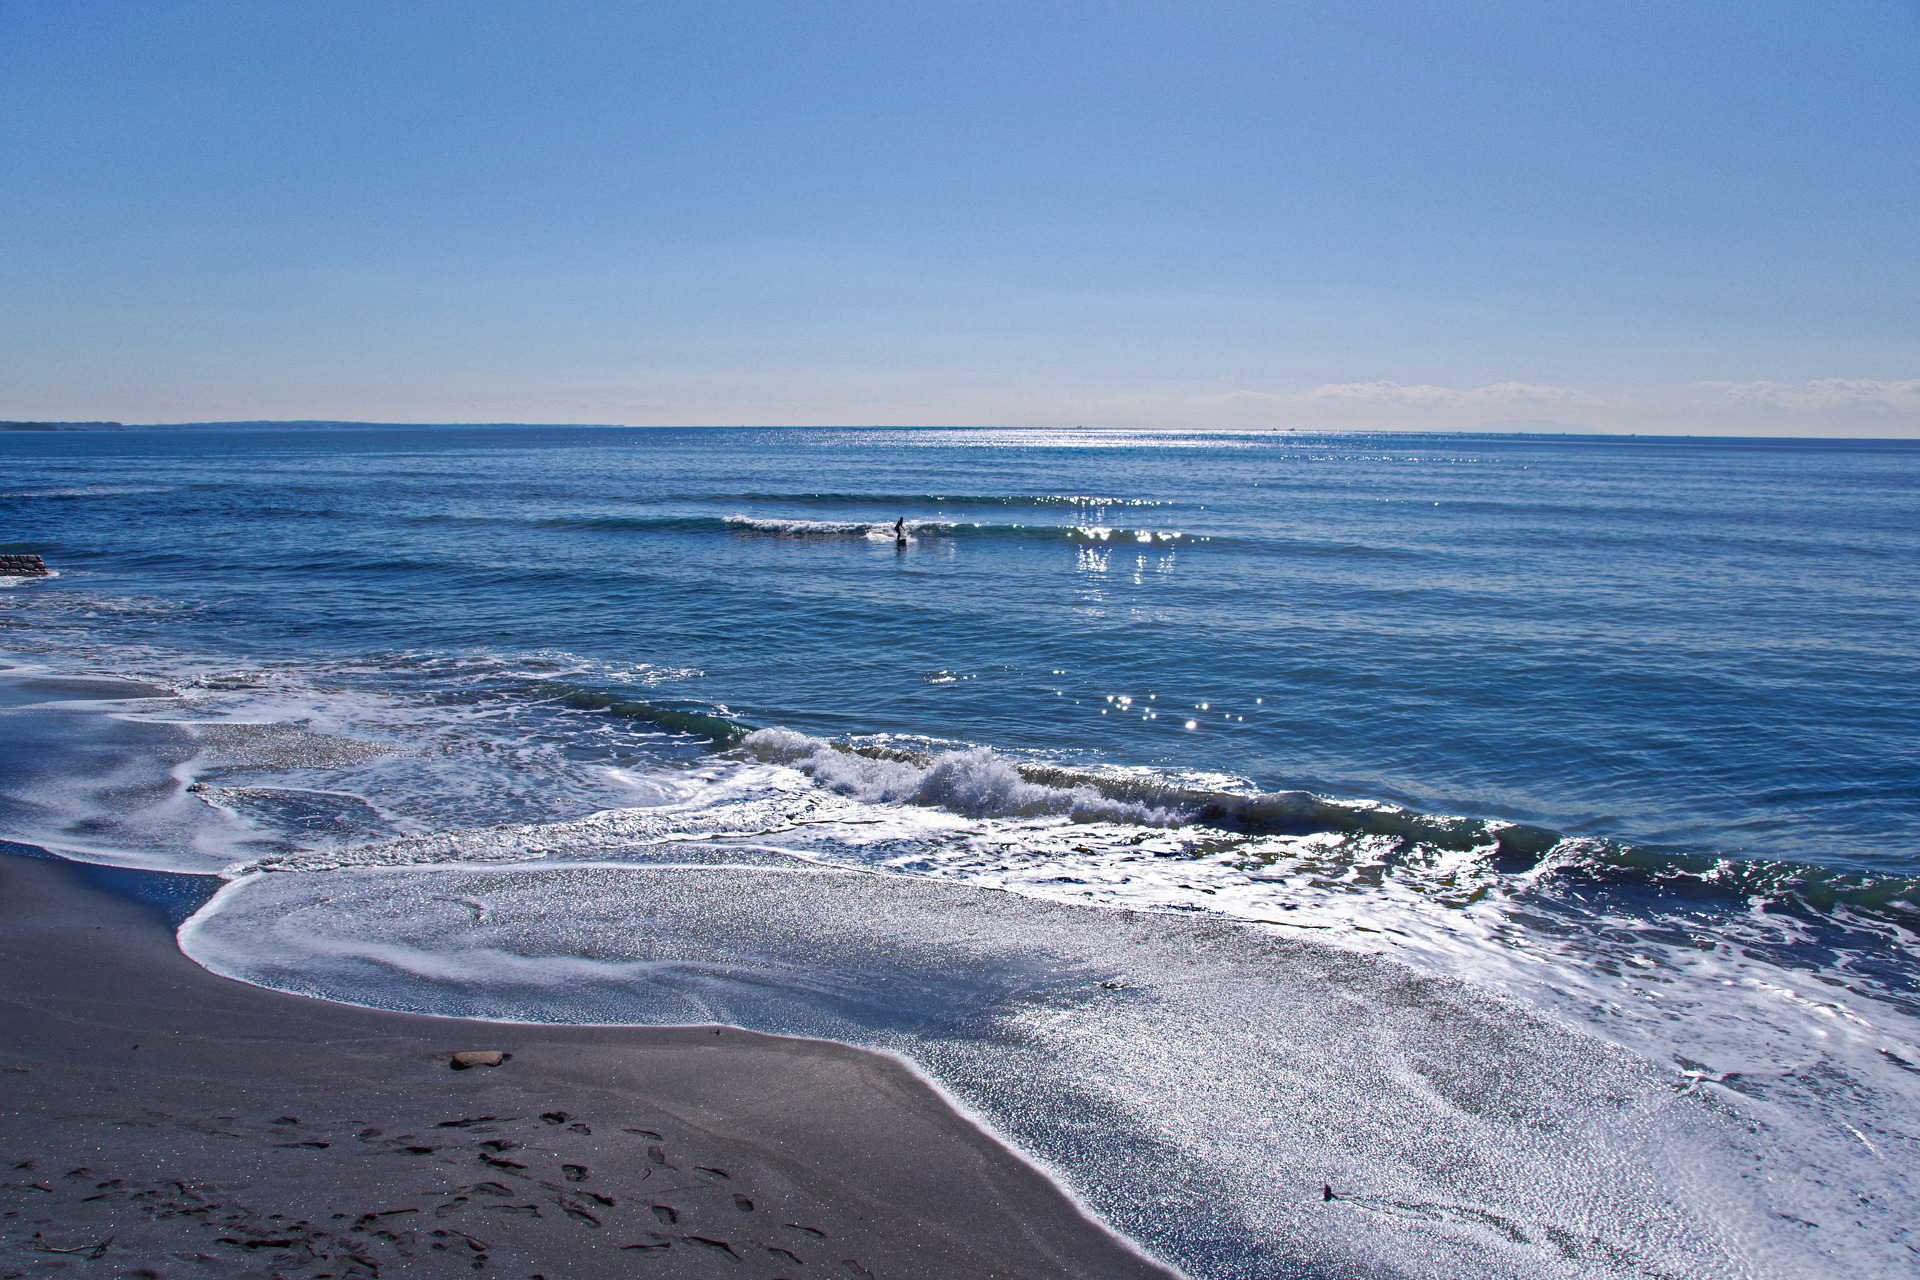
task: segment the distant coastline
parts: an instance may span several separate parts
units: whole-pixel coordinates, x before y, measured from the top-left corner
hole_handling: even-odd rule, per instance
[[[245,430],[337,430],[460,428],[619,427],[624,424],[532,423],[416,423],[319,420],[246,420],[240,421],[134,424],[111,422],[0,421],[0,431]]]

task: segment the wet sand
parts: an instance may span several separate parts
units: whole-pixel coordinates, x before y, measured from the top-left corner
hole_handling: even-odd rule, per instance
[[[848,1046],[719,1028],[579,1028],[497,1024],[366,1010],[262,990],[213,976],[181,956],[158,910],[90,887],[68,865],[0,854],[0,1276],[281,1277],[320,1280],[357,1276],[488,1276],[569,1280],[646,1275],[800,1280],[804,1277],[1171,1277],[1174,1273],[1139,1254],[897,1060]],[[453,1052],[498,1049],[512,1055],[503,1066],[450,1070]]]

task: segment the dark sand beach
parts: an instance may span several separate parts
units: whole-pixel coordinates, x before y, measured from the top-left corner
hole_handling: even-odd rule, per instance
[[[262,990],[211,975],[181,956],[159,910],[90,886],[74,867],[53,861],[0,855],[0,1085],[0,1276],[481,1276],[567,1278],[630,1275],[762,1277],[1170,1277],[1092,1219],[1035,1168],[972,1123],[898,1060],[843,1045],[717,1028],[593,1028],[494,1024],[361,1009]],[[512,1055],[502,1066],[451,1070],[451,1054],[498,1049]]]

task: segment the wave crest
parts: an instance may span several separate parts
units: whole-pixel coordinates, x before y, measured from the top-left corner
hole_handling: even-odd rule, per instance
[[[722,523],[736,530],[796,537],[850,537],[892,541],[895,536],[895,527],[892,521],[865,521],[855,522],[753,517],[742,514],[725,516]],[[946,529],[948,525],[938,522],[908,520],[903,527],[909,537],[918,529]]]
[[[1068,817],[1082,822],[1104,821],[1149,826],[1181,826],[1182,816],[1167,810],[1108,796],[1087,782],[1064,786],[1033,782],[1024,776],[1019,765],[985,746],[942,752],[928,758],[881,749],[851,750],[780,727],[755,731],[740,742],[740,750],[767,762],[787,765],[808,774],[822,787],[871,803],[906,803],[943,808],[968,817]]]

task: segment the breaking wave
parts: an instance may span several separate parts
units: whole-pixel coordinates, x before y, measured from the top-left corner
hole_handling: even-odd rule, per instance
[[[274,854],[245,864],[244,869],[298,869],[595,854],[638,843],[686,838],[766,838],[825,823],[904,824],[901,869],[934,869],[914,852],[927,837],[953,835],[956,823],[1020,824],[1020,858],[1100,863],[1145,847],[1156,859],[1228,859],[1212,869],[1239,886],[1268,883],[1290,868],[1338,897],[1378,892],[1393,884],[1447,909],[1548,895],[1588,915],[1613,910],[1701,913],[1747,921],[1746,935],[1790,966],[1818,965],[1817,947],[1795,954],[1803,930],[1840,930],[1873,951],[1904,950],[1920,929],[1920,878],[1864,875],[1813,865],[1650,849],[1497,819],[1426,813],[1384,803],[1288,790],[1231,789],[1146,770],[1093,771],[1015,758],[983,745],[918,750],[883,741],[834,742],[780,727],[752,728],[714,709],[675,708],[562,681],[532,687],[535,698],[653,724],[710,743],[717,772],[682,803],[601,812],[572,822],[536,822]],[[1875,966],[1874,985],[1920,995],[1920,984],[1893,961]],[[1191,892],[1174,905],[1212,907]],[[799,787],[769,780],[782,774],[805,780]]]
[[[910,538],[923,534],[960,538],[995,537],[1091,544],[1128,542],[1150,545],[1171,545],[1211,540],[1174,530],[1130,529],[1103,525],[1033,526],[908,519],[903,526]],[[894,540],[894,525],[892,521],[853,522],[756,517],[735,514],[725,517],[723,523],[736,531],[796,537],[849,537],[885,541]]]
[[[892,521],[846,522],[752,517],[737,514],[724,517],[722,523],[734,531],[801,537],[850,537],[892,541],[895,536],[895,527]],[[945,523],[915,520],[906,522],[903,528],[910,536],[920,531],[946,530],[954,526]]]
[[[1304,791],[1228,791],[1143,772],[1098,773],[1012,759],[983,746],[928,753],[875,744],[840,744],[775,727],[746,734],[738,753],[798,769],[827,790],[871,803],[934,806],[973,818],[1066,817],[1077,823],[1102,822],[1161,828],[1203,828],[1246,836],[1333,837],[1363,855],[1347,865],[1373,861],[1412,873],[1423,863],[1444,864],[1449,885],[1432,884],[1435,893],[1482,897],[1496,880],[1516,889],[1548,882],[1591,889],[1631,887],[1701,903],[1740,904],[1761,912],[1855,915],[1920,933],[1920,878],[1866,876],[1813,865],[1661,851],[1592,838],[1571,838],[1545,827],[1492,819],[1431,814],[1377,802],[1331,798]]]
[[[735,500],[746,502],[774,502],[799,506],[904,506],[944,506],[1006,508],[1105,508],[1116,507],[1145,508],[1174,506],[1170,501],[1080,494],[1017,495],[862,494],[852,493],[744,493],[734,496]],[[686,495],[687,500],[720,501],[726,498],[704,495]]]
[[[848,539],[890,542],[895,539],[893,519],[844,521],[758,516],[737,513],[721,517],[689,516],[585,516],[551,517],[532,522],[536,528],[587,532],[672,534],[738,534],[821,540]],[[1173,530],[1097,525],[1029,525],[908,518],[904,527],[912,541],[927,536],[961,539],[1011,539],[1040,542],[1062,542],[1087,545],[1121,543],[1163,546],[1211,542],[1216,538]]]
[[[756,730],[740,740],[739,751],[755,758],[796,767],[829,789],[873,802],[934,804],[972,817],[1056,815],[1166,827],[1199,825],[1246,832],[1350,831],[1400,836],[1456,850],[1491,845],[1509,854],[1541,853],[1560,839],[1559,833],[1521,824],[1469,818],[1437,817],[1383,804],[1333,800],[1304,791],[1238,792],[1199,787],[1162,775],[1133,772],[1098,773],[1012,759],[983,746],[934,753],[875,744],[841,744],[779,728]]]
[[[1089,778],[1064,785],[1030,780],[1016,763],[984,746],[944,752],[928,757],[881,748],[849,749],[782,728],[757,730],[741,741],[740,751],[759,759],[796,768],[827,789],[874,804],[911,804],[939,807],[971,818],[1065,816],[1077,822],[1106,821],[1151,826],[1180,826],[1181,816],[1170,810],[1104,794]]]

